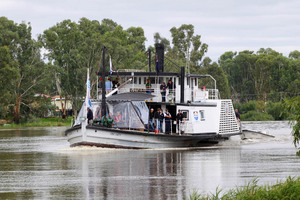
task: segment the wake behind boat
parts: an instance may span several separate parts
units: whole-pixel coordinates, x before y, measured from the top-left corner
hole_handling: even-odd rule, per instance
[[[104,81],[108,75],[112,78],[118,78],[122,84],[112,91],[108,92],[103,81],[101,90],[97,92],[97,100],[89,100],[89,87],[87,87],[87,97],[72,128],[66,130],[66,135],[71,146],[86,145],[113,148],[134,148],[138,149],[155,148],[175,148],[200,147],[215,144],[232,136],[241,134],[231,101],[230,99],[219,99],[219,94],[215,84],[215,88],[209,89],[200,86],[200,79],[206,77],[211,77],[214,82],[215,80],[209,75],[186,74],[183,66],[180,73],[168,72],[164,72],[163,60],[164,54],[162,45],[156,45],[156,50],[158,58],[157,68],[157,72],[151,72],[150,67],[148,72],[144,71],[125,70],[116,72],[106,73],[104,64],[105,52],[105,48],[103,48],[103,68],[100,74]],[[91,111],[94,118],[89,125],[86,118],[88,106]],[[152,110],[156,111],[155,116]],[[89,78],[87,84],[89,86]]]

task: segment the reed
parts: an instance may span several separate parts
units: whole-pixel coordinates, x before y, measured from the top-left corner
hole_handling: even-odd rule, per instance
[[[189,199],[192,200],[237,200],[235,199],[244,200],[254,200],[261,199],[266,200],[283,199],[300,200],[300,177],[296,178],[289,177],[283,182],[280,181],[273,185],[268,185],[258,186],[258,179],[255,179],[244,186],[235,188],[230,190],[222,196],[220,196],[221,190],[217,188],[216,190],[216,194],[206,195],[202,195],[195,191],[190,195]]]

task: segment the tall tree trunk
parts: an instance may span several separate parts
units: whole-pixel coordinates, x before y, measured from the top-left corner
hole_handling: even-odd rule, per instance
[[[14,108],[14,122],[18,124],[20,119],[20,110],[21,98],[19,95],[16,99],[15,105]]]
[[[64,119],[66,115],[65,116],[65,112],[64,105],[62,99],[62,94],[60,84],[60,80],[57,74],[58,73],[55,73],[55,77],[57,89],[60,97],[61,109],[62,114],[62,118]]]

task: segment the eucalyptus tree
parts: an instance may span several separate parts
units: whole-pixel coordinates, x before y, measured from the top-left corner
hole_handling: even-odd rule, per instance
[[[216,86],[220,94],[221,98],[230,98],[230,90],[228,80],[223,68],[219,67],[219,65],[215,62],[211,63],[211,62],[210,58],[205,57],[203,61],[203,67],[201,67],[198,71],[198,73],[205,75],[209,74],[210,75],[216,80]],[[208,88],[214,88],[214,81],[209,77],[208,77],[200,80],[200,83],[199,83],[201,87],[204,86]]]
[[[10,55],[10,51],[8,46],[0,46],[0,85],[3,87],[0,87],[0,117],[2,117],[6,115],[8,109],[8,105],[12,103],[13,96],[12,93],[11,86],[13,82],[13,81],[16,77],[15,75],[15,71],[13,67],[13,62]]]
[[[254,84],[252,74],[254,70],[254,64],[256,60],[255,56],[252,51],[243,51],[238,53],[234,52],[226,52],[220,57],[219,61],[220,67],[222,67],[228,78],[230,90],[231,90],[232,98],[236,101],[246,101],[253,97],[248,94],[254,94]]]
[[[156,32],[154,35],[154,42],[156,43],[160,43],[164,45],[165,51],[167,53],[171,50],[170,41],[168,39],[161,36],[160,33]]]
[[[103,19],[101,23],[95,20],[92,21],[85,18],[81,18],[78,23],[69,20],[65,20],[44,31],[44,34],[40,36],[40,39],[43,43],[45,48],[48,52],[47,56],[49,60],[53,65],[53,69],[56,75],[54,79],[56,83],[58,92],[62,98],[62,96],[69,97],[73,104],[75,110],[80,108],[82,97],[84,97],[85,91],[86,72],[88,67],[91,76],[92,88],[95,88],[96,82],[96,74],[99,70],[101,59],[101,51],[103,46],[106,46],[107,55],[110,55],[115,71],[119,68],[128,68],[137,60],[144,56],[145,58],[145,48],[144,43],[146,39],[142,28],[136,27],[131,27],[126,30],[115,22],[109,19]],[[108,58],[106,65],[108,67]]]
[[[299,61],[300,57],[300,52],[297,50],[293,50],[295,51],[290,52],[289,57],[291,59],[297,60],[298,59]]]
[[[79,96],[78,92],[81,88],[83,89],[84,78],[84,74],[80,64],[82,57],[84,57],[79,50],[84,44],[81,39],[81,33],[76,23],[69,20],[64,20],[63,22],[59,23],[52,27],[44,31],[44,34],[40,36],[40,40],[47,51],[47,58],[53,65],[52,69],[54,74],[52,81],[54,81],[61,100],[62,110],[63,116],[65,116],[65,108],[61,98],[66,97],[75,97]],[[83,96],[83,92],[81,95]]]
[[[22,24],[17,24],[10,20],[2,16],[0,19],[0,48],[1,52],[0,61],[1,64],[0,69],[3,73],[1,73],[2,90],[4,95],[2,98],[6,98],[6,103],[13,106],[14,118],[15,123],[19,123],[21,111],[21,106],[30,107],[30,105],[33,101],[35,92],[41,82],[45,80],[47,69],[41,59],[40,51],[41,47],[40,44],[31,38],[31,28],[30,24],[20,23]]]
[[[201,62],[206,52],[207,54],[208,46],[206,43],[202,43],[201,40],[201,36],[199,35],[194,35],[194,26],[190,24],[189,25],[185,24],[183,24],[178,28],[174,27],[170,29],[171,34],[172,36],[173,52],[181,59],[185,59],[186,68],[190,71],[190,65],[191,63],[191,67],[196,67],[201,65]]]
[[[219,60],[219,64],[224,70],[228,77],[230,87],[235,100],[239,100],[246,101],[250,99],[257,100],[268,100],[277,101],[282,100],[283,97],[291,97],[299,95],[299,89],[300,81],[299,83],[300,71],[300,59],[294,59],[298,57],[296,51],[290,54],[290,59],[275,51],[270,48],[265,49],[261,48],[255,55],[253,51],[245,50],[237,54],[232,52],[227,52],[222,55]]]

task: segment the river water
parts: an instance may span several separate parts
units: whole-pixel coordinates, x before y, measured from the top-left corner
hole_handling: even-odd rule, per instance
[[[142,199],[186,199],[195,189],[200,193],[214,193],[217,187],[225,191],[237,186],[241,186],[257,178],[259,184],[273,184],[290,176],[297,178],[300,174],[300,157],[296,156],[296,149],[292,143],[291,131],[288,122],[243,122],[243,128],[255,130],[262,130],[275,136],[274,138],[255,140],[241,140],[236,136],[225,142],[213,147],[191,150],[170,149],[166,150],[126,150],[106,149],[91,147],[80,147],[70,148],[64,135],[65,128],[27,128],[15,130],[0,130],[0,199]]]

